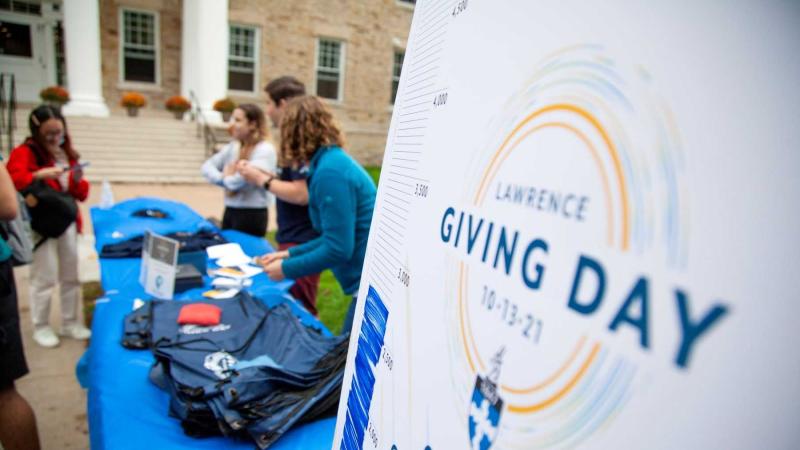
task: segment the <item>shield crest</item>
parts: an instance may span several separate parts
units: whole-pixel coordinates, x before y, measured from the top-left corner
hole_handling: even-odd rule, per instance
[[[219,351],[206,355],[204,362],[204,367],[212,372],[220,379],[224,379],[228,377],[232,368],[237,362],[236,358],[224,351]]]
[[[499,396],[497,392],[497,385],[486,378],[478,376],[476,381],[471,400],[468,423],[469,425],[470,447],[475,450],[488,450],[497,437],[499,427],[499,423],[502,411],[503,401]]]

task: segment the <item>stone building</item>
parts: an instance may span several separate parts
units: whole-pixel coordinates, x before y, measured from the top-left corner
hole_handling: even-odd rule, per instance
[[[123,92],[138,91],[147,98],[149,108],[164,108],[165,99],[179,93],[199,104],[210,121],[221,120],[211,108],[214,101],[228,96],[238,103],[251,102],[263,104],[263,87],[270,79],[290,73],[306,83],[308,91],[326,99],[347,133],[349,151],[366,164],[380,163],[415,2],[404,0],[69,0],[62,1],[0,0],[0,24],[12,33],[0,43],[2,71],[16,74],[19,101],[37,102],[40,88],[60,83],[68,87],[73,100],[64,108],[66,114],[104,116],[117,109]]]

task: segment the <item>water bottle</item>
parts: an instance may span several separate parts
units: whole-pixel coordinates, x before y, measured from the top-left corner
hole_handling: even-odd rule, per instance
[[[111,186],[108,180],[104,180],[102,184],[101,197],[99,205],[101,209],[107,209],[111,208],[114,204],[114,198]]]

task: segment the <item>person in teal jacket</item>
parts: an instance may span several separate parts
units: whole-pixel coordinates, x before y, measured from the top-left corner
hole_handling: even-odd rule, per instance
[[[313,226],[320,236],[313,240],[286,250],[265,255],[259,261],[271,279],[280,280],[286,277],[293,278],[330,269],[346,294],[354,296],[342,330],[348,332],[352,324],[375,200],[376,190],[375,184],[365,170],[343,150],[344,139],[330,112],[319,99],[313,96],[303,96],[291,100],[287,105],[281,124],[281,142],[279,154],[281,167],[309,165],[309,215]]]

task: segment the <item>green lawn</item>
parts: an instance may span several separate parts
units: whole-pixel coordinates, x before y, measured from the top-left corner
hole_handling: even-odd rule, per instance
[[[346,295],[342,292],[341,288],[330,270],[325,270],[321,275],[317,298],[317,308],[319,312],[319,319],[329,330],[335,334],[340,334],[345,315],[351,301],[351,297]],[[381,168],[376,166],[366,166],[366,170],[377,185],[380,174]],[[271,244],[277,248],[277,244],[274,239],[275,231],[269,231],[266,237]]]
[[[376,185],[377,187],[379,179],[381,170],[381,167],[377,166],[365,166],[365,168],[368,173],[372,178]]]

